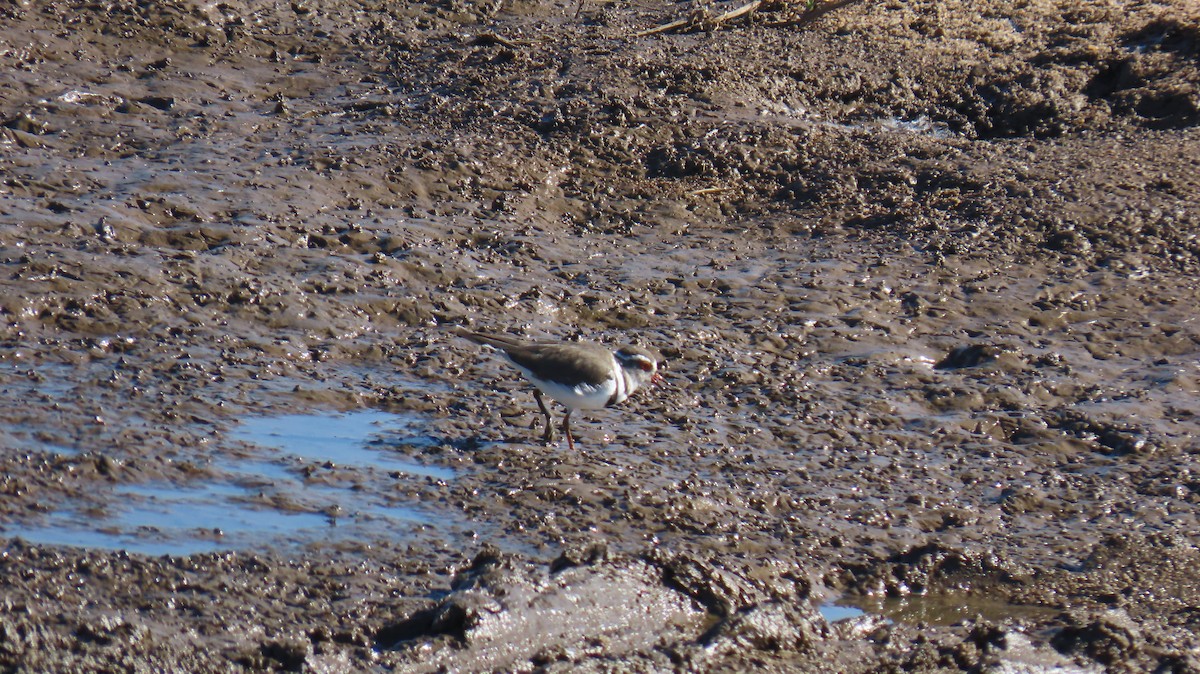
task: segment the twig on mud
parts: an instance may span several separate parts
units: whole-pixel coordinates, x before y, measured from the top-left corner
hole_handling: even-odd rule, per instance
[[[787,0],[752,0],[750,2],[710,19],[707,14],[701,13],[634,33],[631,37],[641,37],[679,30],[715,29],[738,18],[749,15],[762,9],[769,9],[786,11],[795,9],[796,4]],[[787,26],[802,26],[812,22],[832,11],[862,0],[833,0],[829,3],[818,0],[805,0],[800,14],[783,20],[769,22],[765,25],[776,27]]]
[[[710,20],[703,14],[684,19],[680,19],[651,29],[635,33],[633,37],[640,37],[673,30],[684,27],[694,28],[698,25],[717,27],[724,23],[753,12],[762,4],[763,0],[754,0],[733,10],[724,13]]]
[[[642,37],[670,31],[686,26],[694,22],[694,19],[680,19],[675,21],[652,28],[634,33],[631,37]]]
[[[718,26],[726,21],[730,21],[744,15],[754,11],[762,4],[762,0],[754,0],[735,9],[725,13],[717,17],[713,22]]]
[[[701,196],[711,194],[718,194],[733,191],[737,188],[729,186],[725,186],[723,187],[712,187],[699,189],[688,192],[688,196]]]

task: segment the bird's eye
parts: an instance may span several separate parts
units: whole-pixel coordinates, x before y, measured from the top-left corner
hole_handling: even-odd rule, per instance
[[[646,372],[652,372],[655,368],[654,362],[644,359],[639,359],[636,361],[639,368]]]

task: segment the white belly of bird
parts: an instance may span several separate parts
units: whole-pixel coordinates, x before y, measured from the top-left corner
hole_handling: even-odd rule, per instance
[[[606,407],[613,395],[619,392],[616,402],[620,402],[627,397],[623,378],[619,376],[611,377],[598,385],[586,384],[568,385],[557,382],[537,380],[531,372],[518,365],[518,369],[546,395],[572,409],[598,409]],[[620,369],[616,364],[614,358],[614,371],[619,373]]]
[[[600,409],[606,406],[616,388],[616,381],[613,377],[598,385],[582,384],[571,386],[551,381],[539,381],[531,378],[537,387],[545,394],[569,408],[576,409]]]

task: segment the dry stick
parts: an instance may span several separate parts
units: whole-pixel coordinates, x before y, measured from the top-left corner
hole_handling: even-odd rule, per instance
[[[716,26],[754,11],[761,5],[763,0],[754,0],[735,9],[720,15],[711,21],[712,25]],[[685,26],[693,22],[693,19],[681,19],[650,29],[636,33],[632,36],[637,37],[646,36],[669,31]]]
[[[752,0],[752,1],[735,9],[720,15],[711,21],[714,26],[718,26],[725,22],[739,17],[754,11],[762,4],[763,0]],[[634,37],[639,37],[651,35],[663,32],[667,32],[687,25],[693,23],[693,19],[680,19],[654,28],[639,32],[634,34]]]
[[[754,0],[742,6],[718,16],[712,23],[718,25],[754,11],[762,4],[762,0]]]
[[[686,25],[690,23],[690,19],[680,19],[675,21],[642,31],[633,34],[633,37],[642,37],[670,31]]]
[[[732,191],[737,188],[725,186],[727,187],[712,187],[699,189],[688,192],[688,196],[701,196],[710,194],[714,194]]]

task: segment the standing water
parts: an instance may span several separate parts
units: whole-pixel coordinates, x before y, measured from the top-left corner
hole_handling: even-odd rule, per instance
[[[404,537],[404,533],[435,522],[434,513],[415,507],[394,493],[396,484],[414,480],[446,480],[454,478],[454,470],[404,459],[396,450],[419,451],[433,442],[415,431],[418,418],[365,409],[343,414],[300,414],[246,419],[229,437],[243,449],[212,462],[215,477],[182,483],[164,481],[116,486],[101,503],[70,502],[40,520],[24,526],[8,527],[4,533],[34,543],[114,549],[153,555],[182,555],[226,549],[251,549],[271,545],[304,544],[318,541]],[[435,521],[445,522],[444,514],[438,513]]]

